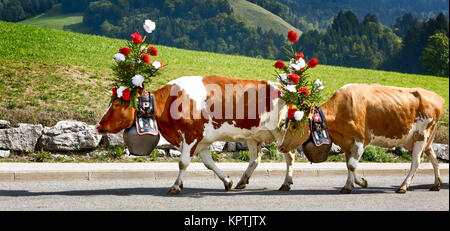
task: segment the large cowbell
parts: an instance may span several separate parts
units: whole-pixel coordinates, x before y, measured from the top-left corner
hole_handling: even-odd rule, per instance
[[[302,144],[302,148],[303,152],[311,163],[318,163],[323,162],[327,160],[332,146],[332,142],[327,130],[326,120],[325,116],[322,111],[319,107],[315,107],[314,110],[313,116],[309,119],[310,123],[311,136],[309,138],[306,142]]]
[[[160,137],[156,121],[154,117],[156,111],[155,109],[153,97],[145,91],[139,99],[139,103],[135,122],[132,126],[124,131],[123,135],[124,141],[129,150],[131,154],[138,155],[149,155],[156,147],[159,141]]]

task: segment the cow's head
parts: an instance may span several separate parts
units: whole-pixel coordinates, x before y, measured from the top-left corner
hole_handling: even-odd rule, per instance
[[[281,152],[285,152],[294,151],[305,142],[309,139],[311,133],[308,120],[303,120],[299,122],[291,122],[287,130],[282,131],[283,134],[285,132],[284,138],[280,144],[279,143],[278,148]]]
[[[295,122],[291,121],[287,129],[281,131],[284,137],[280,144],[278,145],[278,149],[282,152],[294,151],[300,146],[308,140],[311,134],[308,117],[303,119],[303,120]],[[315,107],[311,107],[310,112],[305,112],[305,115],[311,116]]]
[[[135,114],[136,110],[128,104],[121,104],[119,98],[113,101],[110,106],[101,119],[99,123],[96,128],[99,133],[103,135],[109,133],[117,133],[124,129],[131,127],[135,119]]]

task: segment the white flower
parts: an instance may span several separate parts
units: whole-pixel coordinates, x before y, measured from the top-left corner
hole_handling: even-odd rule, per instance
[[[323,90],[324,88],[322,81],[319,79],[317,79],[314,83],[316,87],[320,90]]]
[[[123,91],[127,88],[122,86],[118,88],[116,92],[117,93],[117,97],[120,98],[122,97],[123,93]]]
[[[294,59],[291,59],[289,67],[289,69],[291,73],[295,71],[298,71],[306,66],[305,60],[303,58],[299,58],[296,62]]]
[[[304,114],[304,112],[302,111],[296,111],[294,114],[294,116],[295,120],[299,121],[303,118]]]
[[[278,81],[283,84],[287,82],[288,82],[287,75],[286,74],[282,74],[278,76]]]
[[[142,89],[143,85],[142,84],[144,81],[145,80],[143,76],[139,75],[134,75],[136,76],[132,77],[132,81],[133,85],[137,87],[141,87]]]
[[[148,33],[152,33],[153,30],[155,30],[156,26],[154,22],[150,20],[146,19],[148,20],[145,20],[145,22],[143,26],[146,32]]]
[[[292,92],[296,92],[297,90],[296,89],[296,85],[287,85],[284,87],[287,91]]]
[[[116,55],[115,53],[113,60],[117,62],[121,62],[125,61],[125,55],[121,54],[122,53],[117,53]]]
[[[161,61],[157,60],[153,62],[152,65],[155,69],[158,69],[162,67],[162,65]]]
[[[148,48],[144,46],[142,46],[141,45],[140,52],[142,52]]]

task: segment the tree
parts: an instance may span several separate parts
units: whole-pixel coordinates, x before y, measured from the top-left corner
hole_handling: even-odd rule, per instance
[[[428,40],[428,46],[424,49],[423,54],[420,58],[421,62],[422,61],[425,74],[440,76],[449,77],[449,39],[445,34],[441,33],[437,33],[437,34],[430,36]]]

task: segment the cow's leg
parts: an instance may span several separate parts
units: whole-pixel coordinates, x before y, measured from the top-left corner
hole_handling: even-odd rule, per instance
[[[235,188],[238,189],[244,189],[249,182],[249,179],[253,173],[258,164],[260,163],[262,155],[261,149],[261,145],[254,141],[247,141],[249,149],[250,155],[250,161],[248,166],[246,170],[243,174],[240,180]]]
[[[190,156],[192,145],[189,145],[183,142],[181,154],[179,158],[179,173],[177,178],[174,184],[169,191],[168,194],[173,195],[179,194],[180,193],[183,186],[183,180],[186,170],[189,165],[191,161],[191,156]]]
[[[442,179],[440,175],[439,167],[439,163],[433,149],[432,149],[431,145],[425,150],[425,154],[427,155],[431,162],[433,166],[435,177],[435,183],[433,187],[429,189],[432,191],[439,191],[442,183]]]
[[[421,154],[427,142],[423,141],[416,141],[413,146],[412,159],[410,171],[406,178],[400,187],[395,191],[398,193],[406,193],[406,192],[410,185],[411,181],[414,176],[414,175],[420,164],[421,156]]]
[[[199,154],[204,164],[207,168],[211,170],[223,181],[225,188],[226,191],[229,191],[231,188],[233,183],[231,179],[218,168],[215,164],[213,160],[210,152],[207,148],[200,150]]]
[[[286,173],[285,180],[281,187],[278,189],[281,191],[289,191],[290,189],[290,187],[293,183],[293,165],[295,158],[295,153],[289,152],[285,153],[284,152],[286,163]]]
[[[346,153],[347,166],[348,170],[348,176],[347,181],[343,188],[342,188],[340,192],[343,193],[350,193],[354,187],[354,182],[364,188],[367,188],[368,185],[366,180],[362,178],[358,175],[356,171],[358,163],[364,151],[364,146],[362,142],[354,142],[353,146],[349,155]]]

